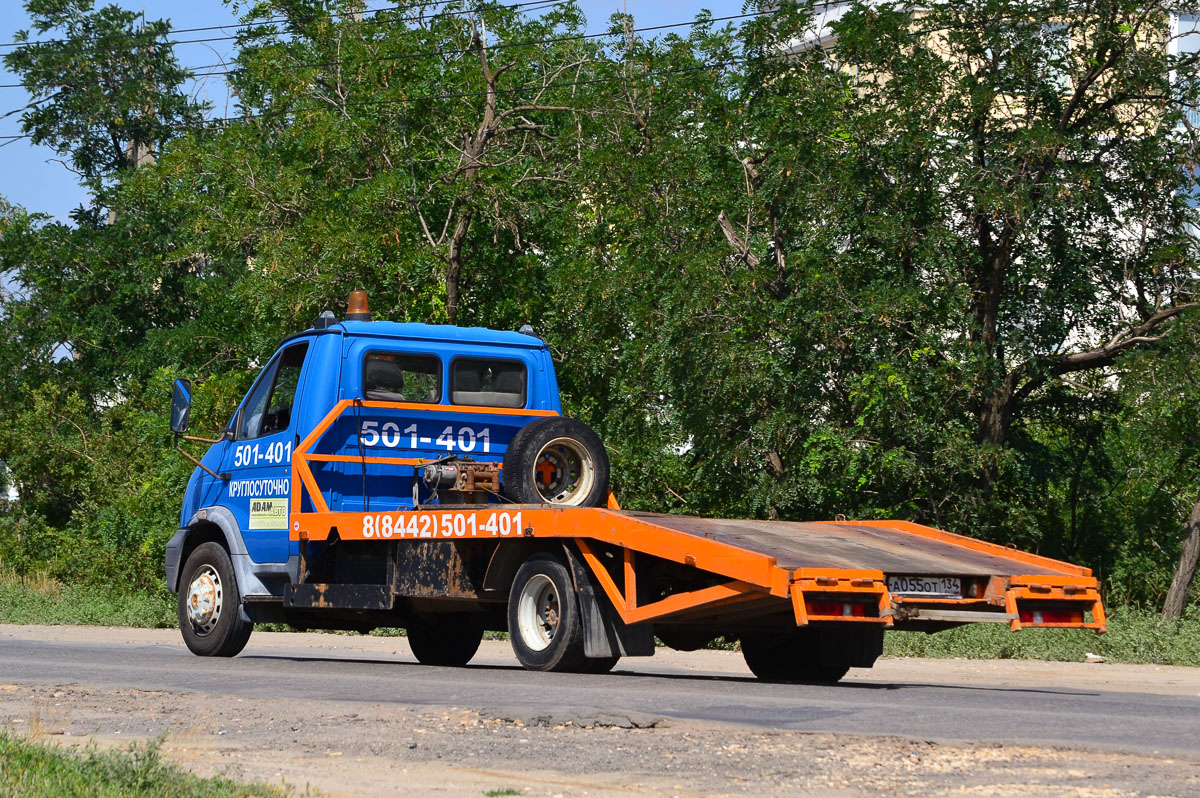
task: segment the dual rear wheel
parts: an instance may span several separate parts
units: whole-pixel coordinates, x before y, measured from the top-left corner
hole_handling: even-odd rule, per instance
[[[620,657],[591,658],[585,655],[583,626],[577,597],[564,558],[553,554],[543,553],[531,556],[518,570],[511,588],[508,605],[508,625],[512,648],[520,664],[528,670],[603,673],[611,671]],[[434,616],[411,624],[407,630],[410,649],[421,664],[447,666],[464,666],[478,650],[483,632],[478,616],[467,614]]]
[[[510,593],[508,605],[508,625],[512,647],[519,662],[528,670],[597,673],[609,672],[615,665],[620,657],[589,658],[585,655],[583,626],[576,593],[565,560],[556,554],[542,553],[530,557],[517,571]]]

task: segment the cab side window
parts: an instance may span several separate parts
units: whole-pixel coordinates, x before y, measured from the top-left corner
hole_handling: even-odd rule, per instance
[[[264,373],[246,401],[237,438],[241,440],[253,439],[287,430],[290,426],[292,410],[299,384],[301,370],[308,347],[307,341],[288,347]]]
[[[363,397],[370,401],[384,401],[434,404],[439,403],[441,395],[441,362],[436,356],[391,352],[370,352],[365,356],[363,366]]]
[[[526,390],[527,374],[525,365],[519,361],[465,358],[457,358],[452,363],[451,398],[452,404],[514,408],[524,407],[526,402]]]

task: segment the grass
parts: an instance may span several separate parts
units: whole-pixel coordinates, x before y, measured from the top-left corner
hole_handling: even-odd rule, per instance
[[[508,787],[496,789],[488,790],[483,793],[486,797],[493,798],[501,796],[518,796],[523,794],[521,790],[515,788]]]
[[[1081,662],[1088,652],[1102,655],[1111,662],[1200,666],[1200,607],[1190,607],[1182,620],[1164,623],[1156,611],[1129,607],[1110,610],[1108,634],[1100,636],[1085,630],[1025,630],[1012,634],[1004,624],[977,624],[931,635],[915,632],[887,632],[884,654],[891,656],[975,658],[980,659],[1026,659]],[[123,594],[117,591],[62,584],[44,577],[24,578],[0,570],[0,623],[101,625],[152,628],[176,627],[174,599],[168,592]],[[735,640],[720,637],[711,648],[735,649]],[[375,629],[374,636],[400,636],[403,629]],[[285,624],[260,625],[268,631],[291,631]],[[506,640],[507,634],[492,632],[487,639]]]
[[[1113,609],[1108,618],[1108,633],[1102,636],[1086,630],[1030,629],[1014,633],[1004,624],[977,624],[931,635],[918,632],[888,632],[885,639],[885,655],[892,656],[1006,659],[1023,659],[1082,662],[1088,652],[1105,657],[1109,662],[1200,666],[1200,608],[1190,607],[1184,617],[1178,621],[1164,622],[1156,611],[1127,607]]]
[[[63,625],[97,625],[148,628],[168,628],[176,625],[175,599],[163,588],[160,593],[124,593],[112,588],[106,589],[84,585],[67,585],[43,576],[20,577],[13,573],[0,571],[0,623]]]
[[[118,749],[104,750],[92,747],[79,751],[35,743],[0,731],[0,795],[28,798],[60,798],[64,796],[95,796],[99,798],[217,798],[225,796],[277,796],[287,794],[269,786],[239,783],[223,778],[201,778],[178,768],[162,759],[159,749],[160,741]]]

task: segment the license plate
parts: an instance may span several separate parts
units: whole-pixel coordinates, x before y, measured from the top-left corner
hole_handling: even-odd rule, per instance
[[[915,596],[938,598],[962,598],[961,578],[955,577],[931,576],[888,576],[887,583],[889,592],[894,595]]]

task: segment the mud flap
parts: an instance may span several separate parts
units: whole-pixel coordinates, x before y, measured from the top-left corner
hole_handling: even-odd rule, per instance
[[[614,656],[652,656],[654,652],[653,624],[646,623],[630,626],[624,623],[606,597],[599,595],[599,590],[586,566],[570,547],[565,547],[576,589],[585,639],[584,654],[590,658],[602,658]]]

